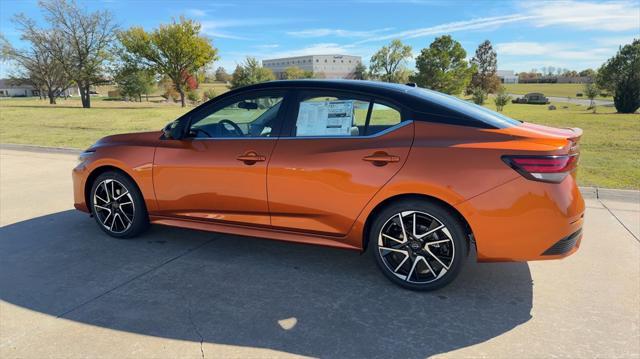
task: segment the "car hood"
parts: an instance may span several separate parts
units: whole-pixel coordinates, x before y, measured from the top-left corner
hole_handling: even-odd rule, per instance
[[[106,136],[97,141],[91,148],[95,148],[109,146],[118,146],[122,145],[135,146],[155,146],[163,133],[160,131],[152,131],[150,132],[145,132],[121,134]]]

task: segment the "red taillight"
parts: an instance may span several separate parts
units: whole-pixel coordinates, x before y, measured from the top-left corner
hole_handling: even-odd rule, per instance
[[[547,156],[502,156],[503,161],[509,165],[526,178],[538,181],[558,183],[560,182],[577,167],[578,154],[571,155]]]

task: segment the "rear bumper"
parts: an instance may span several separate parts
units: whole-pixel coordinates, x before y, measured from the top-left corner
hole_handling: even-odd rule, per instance
[[[568,176],[561,184],[554,184],[531,181],[524,178],[518,178],[455,206],[469,223],[476,241],[477,257],[479,261],[520,261],[554,259],[566,257],[576,252],[581,242],[584,211],[584,202],[573,176]]]

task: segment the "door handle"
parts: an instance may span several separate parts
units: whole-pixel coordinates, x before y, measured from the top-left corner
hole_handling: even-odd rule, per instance
[[[363,160],[371,163],[376,166],[383,166],[387,164],[388,163],[394,162],[398,162],[400,161],[400,157],[394,155],[390,155],[385,152],[381,151],[377,152],[373,153],[375,154],[369,155],[364,157]]]
[[[255,152],[251,151],[241,155],[237,156],[236,159],[243,162],[248,165],[252,165],[258,162],[261,162],[266,161],[266,157],[264,156],[259,155]]]

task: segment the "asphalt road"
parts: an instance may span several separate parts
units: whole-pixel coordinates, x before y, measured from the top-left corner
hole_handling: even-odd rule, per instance
[[[105,236],[88,216],[72,210],[70,170],[76,162],[73,155],[0,150],[0,358],[41,358],[116,357],[120,358],[283,357],[370,358],[477,357],[530,358],[551,357],[640,357],[640,243],[637,238],[640,225],[640,203],[588,200],[583,245],[575,255],[561,261],[477,264],[470,257],[461,275],[452,285],[434,293],[416,293],[400,289],[384,279],[369,257],[346,251],[153,226],[141,239],[117,240]]]

